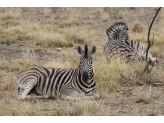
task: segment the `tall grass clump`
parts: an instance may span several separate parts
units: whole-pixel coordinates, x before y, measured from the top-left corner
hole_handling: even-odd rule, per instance
[[[16,89],[17,79],[16,75],[14,73],[8,72],[10,73],[5,74],[3,78],[3,82],[0,83],[0,91],[6,91],[4,90],[12,91]]]
[[[15,19],[20,19],[21,15],[21,11],[22,12],[20,8],[12,7],[8,8],[10,7],[3,7],[1,8],[0,9],[0,16],[1,20]]]
[[[15,59],[10,60],[10,62],[8,59],[8,61],[4,59],[0,61],[0,69],[7,72],[12,72],[16,74],[24,72],[30,68],[37,65],[38,64],[37,59],[36,61],[37,56],[34,52],[32,53],[28,50],[27,49],[26,53],[23,53],[21,58]]]
[[[34,35],[32,34],[35,32],[39,30],[40,29],[39,24],[35,23],[32,23],[28,21],[24,21],[26,22],[19,22],[21,23],[17,26],[10,26],[2,30],[1,29],[1,33],[0,35],[4,37],[6,41],[7,42],[11,43],[15,43],[19,41],[17,40],[32,40]]]
[[[109,62],[107,61],[105,56],[102,57],[97,59],[95,63],[93,63],[93,67],[95,72],[95,79],[98,84],[98,88],[99,92],[102,92],[107,94],[108,92],[115,91],[118,86],[120,86],[121,83],[118,82],[118,78],[122,77],[119,75],[121,74],[127,77],[128,78],[134,78],[133,77],[135,73],[135,71],[142,72],[143,72],[144,64],[138,62],[134,63],[129,63],[127,64],[122,61],[118,58]],[[131,83],[129,84],[135,84],[133,80],[129,82]]]
[[[47,32],[47,33],[43,31],[39,31],[41,32],[36,32],[34,35],[34,39],[36,43],[36,45],[39,45],[45,47],[72,47],[73,45],[74,44],[70,41],[67,41],[66,37],[63,35],[59,33],[54,33],[56,34],[49,32]]]
[[[52,67],[56,68],[69,69],[77,68],[80,62],[80,56],[76,50],[73,51],[72,49],[68,50],[64,50],[61,52],[57,52],[59,53],[55,54],[55,60],[54,58],[49,60],[46,64],[43,65],[46,67]]]
[[[0,84],[0,89],[2,90],[6,90],[13,91],[15,89],[17,82],[16,84],[17,80],[17,75],[22,73],[26,71],[32,67],[37,66],[38,64],[37,59],[36,61],[36,57],[37,57],[35,53],[31,53],[31,52],[27,50],[25,54],[24,52],[22,55],[22,58],[17,59],[13,59],[9,61],[8,61],[4,59],[0,61],[0,70],[4,72],[2,73],[7,73],[5,74],[4,75],[2,80],[4,81],[1,83]]]

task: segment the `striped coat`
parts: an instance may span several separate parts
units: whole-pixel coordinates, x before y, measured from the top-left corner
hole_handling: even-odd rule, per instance
[[[23,99],[30,98],[30,93],[34,92],[38,95],[44,96],[46,98],[57,98],[59,97],[63,99],[69,96],[75,96],[79,94],[88,95],[92,96],[92,91],[96,88],[96,84],[94,80],[94,75],[92,65],[92,55],[96,52],[96,48],[94,45],[92,48],[88,53],[88,48],[86,44],[84,52],[80,46],[78,46],[77,50],[78,52],[81,56],[80,60],[80,64],[77,68],[73,69],[64,69],[47,67],[37,66],[39,67],[34,67],[30,69],[23,74],[21,76],[18,81],[18,99]],[[20,88],[23,91],[20,95]]]
[[[115,58],[119,55],[123,56],[122,57],[125,61],[126,62],[130,62],[135,60],[140,61],[145,61],[146,59],[146,51],[147,47],[144,43],[140,42],[138,42],[131,40],[122,40],[124,41],[116,40],[118,41],[114,40],[115,41],[111,40],[108,40],[108,41],[104,48],[104,53],[107,57],[108,60],[112,58],[112,57],[116,57]],[[150,52],[148,52],[148,58],[150,61],[150,63],[155,64],[157,63],[157,59],[153,57],[152,56]]]
[[[109,40],[117,41],[118,40],[129,40],[129,36],[127,32],[128,28],[129,27],[125,24],[127,23],[122,22],[118,22],[109,27],[109,29],[107,29],[106,33],[108,37]]]
[[[115,58],[114,59],[119,56],[121,56],[122,60],[123,58],[125,62],[130,62],[135,60],[140,61],[145,61],[146,59],[146,51],[147,47],[144,43],[131,40],[129,40],[129,36],[127,32],[128,28],[126,24],[127,23],[122,22],[118,22],[114,24],[107,30],[108,41],[104,47],[104,53],[109,61],[111,58]],[[150,62],[148,62],[154,65],[158,62],[156,58],[152,57],[151,53],[149,51],[148,53],[148,58]]]
[[[35,79],[33,80],[37,81],[37,85],[35,85],[32,91],[33,91],[38,95],[48,95],[50,99],[51,98],[56,98],[57,94],[58,94],[59,97],[62,94],[69,95],[70,92],[74,90],[81,92],[89,93],[91,91],[95,89],[96,85],[95,81],[92,78],[91,84],[84,84],[81,79],[81,74],[79,68],[72,69],[68,69],[52,68],[47,68],[39,66],[30,69],[21,76],[18,81],[19,81],[20,84],[19,85],[20,87],[23,86],[28,83],[30,79]],[[31,84],[30,82],[29,84]]]

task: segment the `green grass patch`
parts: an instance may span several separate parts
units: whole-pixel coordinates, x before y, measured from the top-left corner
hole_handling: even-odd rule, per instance
[[[51,7],[51,8],[54,13],[57,12],[58,8],[59,7]]]
[[[21,7],[22,11],[25,12],[29,9],[26,7]]]

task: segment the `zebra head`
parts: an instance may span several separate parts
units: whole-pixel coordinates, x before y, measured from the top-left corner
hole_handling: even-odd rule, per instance
[[[106,32],[109,39],[114,40],[129,40],[129,36],[127,32],[128,28],[129,27],[125,24],[127,23],[122,22],[118,22],[114,24],[110,27],[109,28]]]
[[[154,65],[158,63],[158,62],[157,58],[153,57],[148,51],[148,61],[149,59],[148,64]],[[146,54],[145,56],[145,61],[146,59]]]
[[[94,75],[93,71],[92,64],[93,59],[92,56],[96,51],[96,47],[95,44],[89,52],[88,49],[87,45],[85,45],[85,49],[83,51],[80,45],[79,47],[78,45],[77,50],[80,55],[81,55],[80,62],[80,66],[79,64],[81,76],[81,80],[86,83],[90,83],[90,81],[93,77]]]
[[[152,56],[151,63],[154,65],[158,63],[158,59],[157,59],[153,57]]]
[[[158,63],[158,59],[152,56],[152,55],[148,50],[148,64],[153,65],[154,65]],[[143,61],[146,61],[146,51],[142,54],[141,55],[142,60],[143,58]]]

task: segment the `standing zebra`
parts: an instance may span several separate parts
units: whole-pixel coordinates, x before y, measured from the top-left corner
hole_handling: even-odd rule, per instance
[[[129,36],[127,32],[128,28],[129,27],[125,24],[127,23],[122,22],[118,22],[114,24],[110,27],[108,28],[110,29],[107,29],[106,33],[108,37],[109,40],[129,40]]]
[[[108,41],[105,46],[104,49],[104,53],[109,61],[109,57],[108,57],[109,55],[111,60],[112,57],[118,57],[118,55],[121,55],[122,57],[125,61],[126,62],[130,62],[135,60],[140,61],[145,61],[146,59],[146,53],[147,47],[144,43],[131,40],[108,40]],[[157,63],[158,62],[156,58],[152,57],[151,53],[148,50],[148,57],[149,63],[153,65]]]
[[[88,48],[86,44],[84,52],[81,47],[82,46],[78,46],[77,49],[78,53],[81,55],[80,62],[79,66],[78,67],[74,69],[70,69],[66,70],[67,69],[53,68],[48,67],[46,68],[41,66],[32,68],[23,74],[21,76],[18,81],[18,91],[17,89],[18,95],[18,99],[21,99],[30,98],[29,92],[30,93],[34,91],[37,95],[40,95],[48,99],[51,98],[55,98],[55,99],[59,97],[62,99],[72,99],[79,94],[82,95],[87,95],[84,97],[88,98],[87,97],[95,99],[99,98],[100,96],[99,94],[95,95],[91,92],[95,89],[96,85],[96,84],[94,80],[94,75],[92,65],[92,60],[93,62],[92,56],[96,51],[96,46],[93,46],[91,50],[88,53]],[[24,91],[23,92],[20,96],[19,91],[20,89]]]

